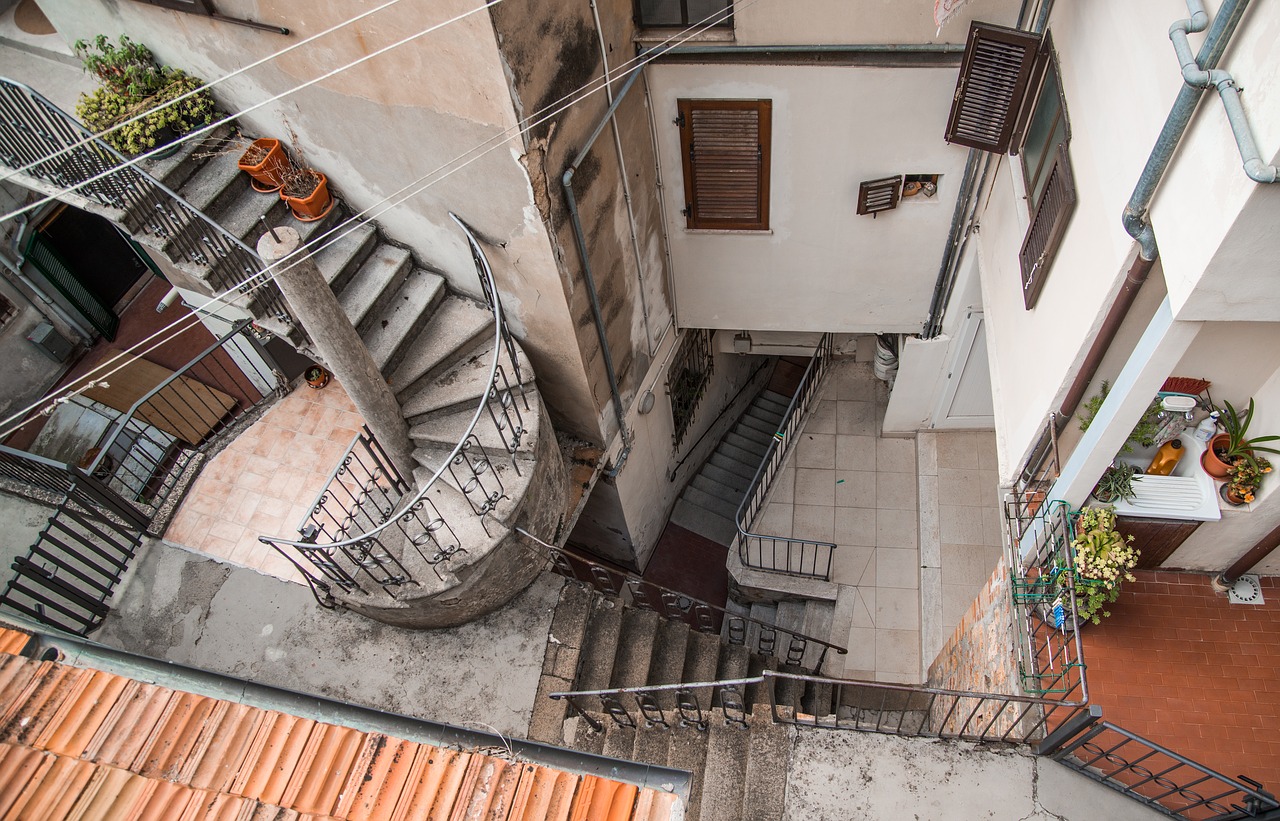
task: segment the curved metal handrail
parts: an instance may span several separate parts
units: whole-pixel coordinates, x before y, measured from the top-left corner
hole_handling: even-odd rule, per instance
[[[779,465],[772,464],[775,454],[796,431],[786,429],[804,412],[831,357],[833,346],[832,334],[824,333],[808,365],[797,390],[784,413],[779,430],[770,441],[769,445],[735,515],[739,556],[745,566],[801,576],[829,579],[832,552],[836,549],[835,543],[789,536],[759,534],[748,531],[747,526],[759,512],[758,506],[768,492],[768,485],[764,483],[769,468],[776,470]],[[767,567],[749,562],[747,541],[751,539],[786,543],[788,547],[787,568]],[[790,569],[790,545],[812,546],[814,550],[814,572]],[[827,570],[822,573],[817,572],[817,555],[824,547],[827,552]]]
[[[405,512],[412,510],[425,499],[435,484],[469,443],[476,427],[493,398],[493,387],[497,378],[503,349],[507,349],[516,377],[516,384],[522,384],[516,352],[504,319],[503,312],[492,270],[472,230],[457,215],[450,212],[449,216],[464,232],[476,263],[485,299],[494,317],[493,352],[488,372],[488,388],[483,395],[463,433],[441,465],[415,495],[401,499],[386,520],[367,531],[341,540],[321,544],[304,540],[278,537],[259,536],[259,541],[276,549],[301,572],[321,601],[315,586],[318,582],[327,590],[327,586],[298,564],[281,546],[291,547],[305,555],[309,553],[325,554],[336,549],[353,548],[359,549],[397,523]]]

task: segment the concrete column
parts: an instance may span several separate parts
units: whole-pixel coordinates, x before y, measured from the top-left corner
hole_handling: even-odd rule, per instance
[[[275,280],[302,327],[307,330],[320,357],[350,396],[369,428],[405,478],[412,483],[415,462],[407,425],[396,398],[328,284],[309,255],[286,263],[273,272]],[[257,253],[270,266],[301,247],[301,238],[295,229],[281,226],[263,235],[257,245]]]

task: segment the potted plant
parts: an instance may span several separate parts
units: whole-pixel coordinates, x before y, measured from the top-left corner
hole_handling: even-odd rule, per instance
[[[331,381],[331,374],[323,367],[317,364],[313,364],[304,371],[304,378],[310,388],[317,389],[322,389]]]
[[[329,191],[326,176],[309,165],[297,135],[286,119],[285,123],[293,148],[293,161],[286,171],[279,195],[289,206],[295,218],[304,222],[318,221],[328,215],[336,203]]]
[[[276,193],[281,189],[290,170],[291,162],[285,153],[279,140],[268,138],[259,138],[248,144],[238,161],[238,168],[250,175],[253,189],[261,193]]]
[[[1141,447],[1152,447],[1160,429],[1159,414],[1161,409],[1160,400],[1156,399],[1150,404],[1121,447],[1120,452],[1125,454],[1132,453],[1134,445]],[[1110,392],[1110,381],[1104,380],[1100,385],[1099,392],[1086,402],[1079,417],[1079,425],[1082,432],[1086,432]]]
[[[1118,499],[1126,501],[1132,500],[1136,495],[1132,482],[1141,480],[1140,470],[1135,466],[1121,462],[1116,462],[1107,468],[1095,486],[1092,494],[1100,503],[1109,504]]]
[[[1264,475],[1271,472],[1272,467],[1269,461],[1261,457],[1247,458],[1239,455],[1233,460],[1226,482],[1220,487],[1220,493],[1223,499],[1233,506],[1238,506],[1254,502],[1254,493],[1260,485]]]
[[[1257,452],[1280,454],[1280,450],[1260,444],[1280,440],[1280,436],[1272,435],[1248,438],[1247,433],[1256,410],[1255,401],[1251,397],[1246,411],[1241,415],[1230,402],[1224,402],[1224,407],[1219,409],[1219,422],[1223,428],[1223,432],[1213,437],[1201,458],[1201,466],[1209,475],[1219,479],[1227,478],[1236,459],[1242,457],[1250,461],[1257,461],[1253,455]]]
[[[1116,530],[1116,515],[1113,508],[1087,506],[1080,511],[1075,520],[1075,534],[1071,544],[1073,550],[1075,567],[1074,582],[1078,620],[1081,624],[1090,621],[1097,624],[1111,613],[1105,607],[1118,599],[1122,581],[1135,581],[1131,571],[1138,561],[1140,551],[1132,546],[1133,536],[1123,536]]]

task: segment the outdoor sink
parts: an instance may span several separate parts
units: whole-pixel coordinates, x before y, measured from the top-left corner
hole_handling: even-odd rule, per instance
[[[1144,476],[1133,483],[1135,497],[1128,500],[1117,499],[1113,504],[1118,514],[1143,517],[1208,521],[1221,519],[1216,483],[1200,467],[1200,457],[1207,444],[1196,440],[1189,430],[1179,436],[1185,452],[1170,476]],[[1146,448],[1118,456],[1117,461],[1133,465],[1144,471],[1155,454],[1156,448]]]

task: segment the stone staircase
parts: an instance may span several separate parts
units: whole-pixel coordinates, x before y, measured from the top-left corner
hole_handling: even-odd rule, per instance
[[[671,522],[723,545],[733,546],[737,531],[735,519],[738,507],[761,462],[790,402],[789,397],[769,390],[762,391],[721,441],[695,477],[684,489],[673,511]]]
[[[803,674],[812,670],[787,661],[790,642],[778,634],[768,655],[769,640],[761,641],[761,626],[749,623],[744,644],[731,644],[719,635],[694,630],[683,620],[665,618],[653,610],[626,606],[618,599],[569,582],[564,588],[551,625],[551,634],[529,731],[530,739],[612,757],[688,770],[694,774],[686,818],[706,821],[775,820],[782,816],[791,733],[788,724],[772,722],[767,686],[755,683],[740,688],[747,727],[725,720],[719,693],[705,687],[694,690],[706,718],[705,730],[682,722],[673,690],[655,695],[669,728],[650,726],[633,702],[625,702],[633,726],[625,726],[604,712],[597,697],[582,697],[580,702],[604,729],[598,732],[549,693],[719,681],[759,676],[764,669]],[[780,679],[775,692],[781,715],[834,713],[832,687]],[[814,663],[821,648],[809,647],[802,653],[805,665]],[[793,618],[804,611],[789,604],[779,608],[783,616]]]
[[[413,473],[419,489],[444,465],[491,386],[489,369],[495,345],[494,318],[487,306],[451,289],[444,276],[421,265],[408,250],[386,237],[375,223],[358,220],[340,226],[351,214],[341,202],[323,219],[313,222],[297,221],[278,195],[257,193],[236,166],[237,156],[188,144],[174,157],[146,163],[146,171],[252,249],[269,226],[286,225],[298,231],[304,243],[319,238],[313,258],[393,391],[409,424],[418,466]],[[365,614],[407,626],[445,626],[474,617],[503,603],[479,581],[485,570],[510,577],[498,587],[524,586],[535,572],[527,559],[494,560],[499,548],[511,542],[510,552],[523,553],[511,531],[518,521],[531,530],[546,531],[546,517],[554,528],[564,493],[563,469],[551,426],[542,423],[546,413],[535,386],[531,367],[514,338],[510,350],[501,344],[499,391],[511,389],[508,413],[514,417],[502,431],[483,417],[474,434],[480,448],[467,450],[472,460],[481,449],[487,457],[482,484],[471,473],[445,470],[427,497],[462,548],[443,563],[409,568],[416,585],[389,603],[385,594],[361,600],[351,595],[342,603]],[[122,222],[140,242],[167,255],[175,238],[147,234],[136,215],[126,214]],[[449,601],[447,617],[411,619],[406,612],[429,601]],[[267,327],[279,328],[262,309],[263,298],[253,296],[246,307]],[[415,550],[386,545],[407,565],[415,560]],[[464,593],[484,600],[479,610],[458,603]],[[216,144],[227,135],[220,130],[209,142]],[[297,540],[296,534],[263,534]],[[187,263],[179,268],[198,276]],[[518,446],[510,453],[511,441],[518,436]]]

